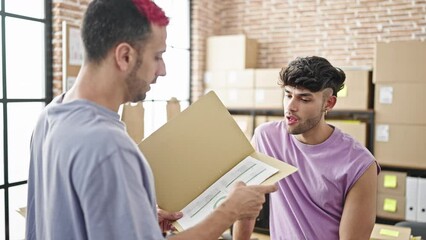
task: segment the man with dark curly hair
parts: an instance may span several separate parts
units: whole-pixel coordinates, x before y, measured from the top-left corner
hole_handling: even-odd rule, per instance
[[[270,234],[272,240],[319,239],[327,240],[340,239],[369,239],[372,230],[375,222],[376,208],[377,176],[381,169],[372,154],[352,137],[333,126],[326,123],[325,116],[336,104],[337,92],[343,88],[346,74],[340,69],[332,66],[329,61],[321,57],[312,57],[298,58],[290,63],[288,67],[280,72],[280,84],[285,92],[284,103],[284,120],[264,123],[255,130],[253,141],[255,148],[259,151],[288,163],[298,168],[298,172],[280,181],[278,191],[270,195]],[[234,239],[248,239],[253,229],[254,220],[241,220],[234,225]]]

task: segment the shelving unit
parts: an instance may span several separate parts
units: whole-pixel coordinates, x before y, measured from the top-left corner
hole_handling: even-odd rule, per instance
[[[356,120],[367,123],[367,137],[368,135],[367,143],[367,147],[370,151],[370,152],[374,153],[374,111],[370,109],[365,111],[355,110],[334,110],[327,113],[326,119],[333,120]],[[255,126],[255,116],[283,116],[283,110],[277,109],[240,109],[232,108],[228,111],[233,115],[249,115],[253,117],[253,126]]]

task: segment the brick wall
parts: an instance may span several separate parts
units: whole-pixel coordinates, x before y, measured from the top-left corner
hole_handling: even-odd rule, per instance
[[[81,21],[83,17],[83,14],[90,0],[53,0],[52,3],[52,32],[53,40],[52,38],[53,50],[53,92],[54,96],[59,95],[62,91],[62,22],[65,21],[68,23],[76,25],[81,25]]]
[[[205,52],[205,39],[211,35],[220,35],[245,33],[249,37],[259,41],[258,68],[271,68],[282,67],[297,56],[319,55],[328,58],[333,64],[341,66],[372,66],[374,58],[374,46],[377,41],[414,40],[412,39],[426,40],[426,0],[420,0],[284,0],[224,0],[216,2],[214,7],[207,6],[206,1],[194,1],[198,8],[214,11],[215,19],[211,19],[211,14],[205,14],[193,7],[193,24],[198,21],[202,21],[193,32],[192,38],[199,41],[193,41],[192,49],[196,49],[198,53],[193,53],[193,92],[194,96],[202,93],[197,86],[202,86],[202,76],[199,72],[205,69],[205,57],[197,56]]]
[[[208,36],[244,33],[250,38],[256,39],[259,43],[258,68],[273,68],[280,67],[286,64],[297,56],[318,55],[327,57],[333,64],[341,66],[372,66],[374,57],[374,46],[377,41],[389,41],[419,39],[426,40],[426,0],[251,0],[223,0],[219,1],[203,0],[192,0],[191,8],[192,12],[191,44],[192,70],[192,99],[196,101],[203,91],[203,75],[205,68],[205,56],[206,40]],[[71,23],[80,25],[83,13],[90,0],[53,0],[53,41],[54,95],[59,94],[62,90],[62,21],[65,20]]]
[[[206,42],[208,36],[216,35],[220,30],[221,25],[219,16],[220,14],[220,1],[202,0],[192,0],[191,9],[192,16],[191,17],[192,24],[191,29],[191,62],[192,72],[191,76],[192,82],[192,87],[191,91],[192,101],[196,101],[203,92],[204,90],[203,81],[204,71],[206,67]]]

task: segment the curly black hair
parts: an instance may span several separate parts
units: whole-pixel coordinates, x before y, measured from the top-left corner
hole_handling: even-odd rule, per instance
[[[345,73],[339,68],[332,66],[329,61],[324,58],[316,56],[311,57],[297,58],[289,64],[287,68],[281,70],[279,84],[283,86],[301,87],[307,89],[312,92],[317,92],[330,87],[333,91],[333,95],[337,97],[337,92],[341,90],[344,86],[344,82],[346,77]]]

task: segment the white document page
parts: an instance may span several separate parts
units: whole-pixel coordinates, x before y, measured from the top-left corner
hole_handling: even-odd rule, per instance
[[[177,221],[183,229],[188,229],[204,219],[209,214],[223,202],[232,188],[233,184],[239,181],[241,181],[249,185],[256,185],[261,183],[274,174],[279,171],[279,170],[252,157],[249,156],[242,161],[224,175],[200,195],[190,203],[182,210],[183,214],[183,217]]]

